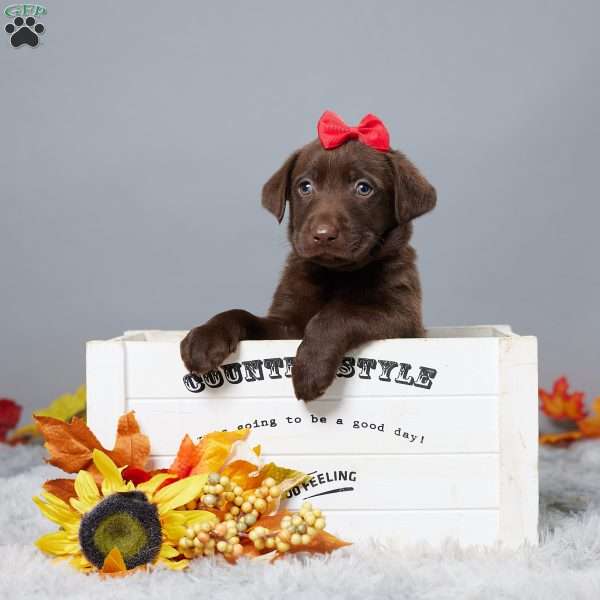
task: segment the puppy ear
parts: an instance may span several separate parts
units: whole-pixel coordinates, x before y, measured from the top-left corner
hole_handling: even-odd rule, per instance
[[[395,198],[395,208],[396,218],[399,223],[407,222],[432,210],[436,204],[436,190],[419,171],[401,152],[392,151],[387,154],[390,161],[394,180]]]
[[[300,152],[296,150],[271,177],[264,185],[262,189],[262,206],[274,215],[280,224],[283,218],[285,210],[285,202],[290,199],[291,186],[290,185],[290,177],[295,163]]]

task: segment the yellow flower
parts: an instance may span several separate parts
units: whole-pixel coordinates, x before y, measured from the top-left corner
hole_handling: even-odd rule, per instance
[[[124,481],[121,471],[107,455],[97,449],[93,451],[93,462],[102,477],[101,490],[89,471],[79,471],[74,484],[76,497],[70,498],[70,505],[49,492],[42,492],[41,498],[33,498],[43,515],[60,526],[60,530],[43,536],[36,541],[37,547],[48,554],[69,560],[72,565],[82,571],[100,570],[106,573],[113,573],[159,562],[173,569],[183,569],[189,561],[181,558],[177,545],[189,525],[217,519],[215,515],[207,511],[176,510],[198,497],[207,481],[207,475],[196,475],[184,478],[159,489],[162,484],[174,475],[163,472],[138,485]]]

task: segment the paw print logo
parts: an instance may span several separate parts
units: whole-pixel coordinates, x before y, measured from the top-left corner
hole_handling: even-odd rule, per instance
[[[5,28],[6,32],[11,35],[10,42],[13,47],[18,47],[24,44],[34,47],[38,45],[39,39],[38,35],[44,32],[45,28],[43,24],[39,23],[32,17],[27,17],[25,20],[19,16],[14,19],[12,23],[7,24]]]

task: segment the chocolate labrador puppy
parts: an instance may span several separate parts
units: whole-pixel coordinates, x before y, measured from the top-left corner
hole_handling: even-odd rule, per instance
[[[356,134],[359,128],[348,128],[351,133],[343,143],[329,150],[319,138],[293,153],[263,187],[261,204],[281,222],[287,201],[290,212],[288,230],[291,250],[267,317],[258,317],[244,310],[230,310],[217,315],[204,324],[191,330],[181,344],[181,355],[188,371],[202,374],[218,367],[242,340],[285,339],[303,339],[298,348],[293,369],[293,384],[297,398],[308,401],[321,396],[334,379],[342,357],[352,348],[374,339],[423,336],[421,293],[414,249],[409,245],[413,219],[433,209],[436,203],[436,192],[414,165],[399,151],[374,149]]]

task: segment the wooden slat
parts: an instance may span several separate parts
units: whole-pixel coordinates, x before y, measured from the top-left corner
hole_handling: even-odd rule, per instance
[[[410,509],[444,509],[497,508],[499,504],[498,492],[499,462],[497,454],[467,454],[441,455],[364,455],[296,456],[292,462],[281,456],[265,455],[265,461],[273,460],[278,464],[292,467],[313,475],[311,482],[298,488],[297,501],[311,499],[323,509],[359,509],[363,510]],[[157,457],[154,465],[160,468],[168,466],[173,457]],[[322,493],[340,489],[344,491],[315,496]]]
[[[326,393],[325,398],[390,396],[469,395],[498,394],[498,338],[425,339],[384,340],[370,343],[348,354],[356,360],[360,358],[375,360],[375,366],[367,379],[365,371],[355,366],[353,377],[338,377]],[[236,351],[224,363],[241,363],[244,380],[237,385],[227,382],[215,389],[207,387],[197,395],[188,391],[182,382],[186,371],[181,361],[178,342],[105,342],[125,344],[127,360],[127,396],[132,398],[217,397],[221,398],[242,397],[293,397],[291,380],[282,368],[280,378],[271,378],[269,369],[262,365],[262,379],[246,381],[252,377],[242,363],[251,361],[295,356],[298,341],[246,341],[241,343]],[[401,364],[409,364],[412,368],[408,375],[402,379],[416,378],[421,367],[436,370],[429,389],[397,382],[400,366],[393,369],[387,382],[380,361],[392,361]],[[216,381],[223,377],[220,369]]]
[[[181,439],[186,433],[198,437],[212,431],[250,426],[252,443],[260,443],[264,449],[276,454],[379,453],[411,453],[491,452],[498,451],[498,427],[497,398],[493,396],[442,397],[441,396],[403,398],[386,397],[370,398],[347,397],[342,399],[304,403],[292,398],[227,398],[129,399],[127,407],[134,410],[144,432],[151,438],[153,454],[175,454]]]
[[[501,393],[499,401],[502,409],[500,413],[500,490],[501,508],[499,516],[500,522],[500,542],[509,547],[517,547],[525,542],[536,546],[538,542],[537,521],[538,517],[538,415],[537,339],[533,337],[521,337],[502,340],[500,353]]]
[[[327,530],[343,539],[354,543],[376,538],[378,544],[388,541],[396,547],[424,542],[437,547],[448,539],[459,540],[461,545],[491,545],[496,542],[498,534],[498,510],[476,510],[450,510],[436,511],[432,510],[414,511],[339,511],[330,510],[326,513],[327,523]]]
[[[122,343],[88,342],[86,348],[87,423],[101,443],[110,449],[114,446],[118,418],[126,411],[125,378],[125,363],[124,348]]]

